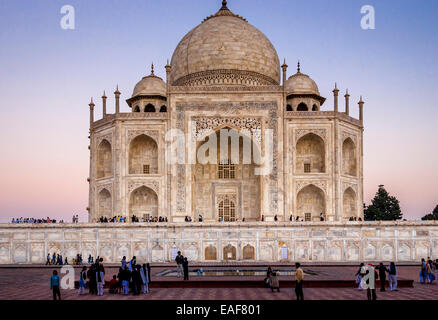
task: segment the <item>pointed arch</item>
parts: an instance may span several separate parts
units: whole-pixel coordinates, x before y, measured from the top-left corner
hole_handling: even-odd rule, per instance
[[[312,221],[320,218],[321,213],[325,214],[326,206],[325,200],[325,196],[324,191],[312,184],[305,187],[298,192],[297,197],[297,215],[307,221]]]
[[[348,221],[350,217],[356,217],[357,215],[357,207],[356,194],[352,188],[348,187],[344,192],[343,197],[343,219]]]
[[[297,110],[298,111],[309,111],[307,104],[303,102],[302,102],[298,105]]]
[[[312,133],[308,133],[302,137],[297,141],[296,148],[296,173],[325,173],[325,144],[322,138],[317,135]]]
[[[155,106],[152,104],[147,104],[145,107],[144,112],[156,112]]]
[[[318,107],[317,104],[314,104],[312,108],[312,111],[318,111]]]
[[[112,217],[112,200],[111,193],[105,188],[99,192],[98,197],[98,214],[97,218],[103,217],[110,218]]]
[[[112,155],[111,144],[105,139],[103,139],[100,143],[97,149],[97,158],[96,175],[98,179],[101,178],[108,177],[112,175]]]
[[[242,256],[244,261],[245,260],[255,260],[255,248],[249,244],[247,244],[243,249]]]
[[[343,174],[354,176],[357,176],[357,166],[356,149],[355,145],[353,141],[349,136],[348,138],[344,140],[342,147],[342,170]]]
[[[131,192],[129,206],[129,212],[130,216],[134,215],[140,217],[147,217],[149,216],[154,217],[158,217],[158,197],[154,190],[145,186],[141,186]]]
[[[129,149],[129,174],[154,174],[158,173],[158,146],[155,140],[148,136],[144,134],[142,134],[133,139],[130,144]]]
[[[293,111],[293,109],[291,105],[289,104],[287,104],[286,111]]]
[[[164,104],[162,107],[161,105],[160,112],[167,112],[167,108]]]

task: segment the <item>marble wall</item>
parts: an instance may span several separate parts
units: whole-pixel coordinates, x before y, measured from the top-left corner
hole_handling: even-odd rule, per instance
[[[78,253],[82,253],[85,261],[89,254],[102,256],[107,263],[120,261],[123,256],[131,257],[136,254],[138,262],[162,262],[171,261],[174,254],[179,250],[192,261],[255,261],[278,262],[282,261],[321,262],[356,262],[381,261],[414,262],[426,257],[438,258],[438,222],[408,221],[406,222],[340,222],[276,223],[270,222],[222,223],[116,224],[13,225],[9,224],[0,224],[0,264],[40,264],[45,262],[47,253],[60,253],[71,260]]]

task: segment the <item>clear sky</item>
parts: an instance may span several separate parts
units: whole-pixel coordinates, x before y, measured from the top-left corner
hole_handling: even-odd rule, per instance
[[[130,96],[136,82],[149,73],[152,60],[156,66],[156,74],[164,78],[164,66],[180,39],[207,16],[216,12],[220,6],[220,0],[104,0],[0,0],[0,221],[9,221],[11,217],[24,216],[62,218],[70,220],[73,213],[79,214],[81,221],[87,220],[89,153],[88,149],[89,101],[92,95],[97,103],[96,118],[101,116],[100,96],[106,89],[110,113],[114,110],[113,92],[117,83],[122,94],[122,102]],[[431,211],[438,203],[438,135],[437,130],[438,108],[438,1],[422,0],[409,1],[393,0],[230,0],[227,7],[242,16],[268,36],[276,48],[281,60],[285,57],[290,67],[288,76],[295,72],[295,62],[300,59],[303,73],[309,74],[318,84],[321,94],[328,99],[322,110],[333,110],[332,90],[335,80],[343,94],[347,87],[351,95],[352,115],[357,117],[357,102],[362,94],[365,100],[364,165],[366,203],[373,197],[379,184],[384,184],[390,193],[399,198],[405,218],[418,218]],[[362,30],[360,23],[362,17],[360,10],[363,5],[374,5],[376,16],[375,30]],[[62,5],[72,5],[75,9],[76,30],[63,30],[60,26]],[[122,111],[128,111],[128,106],[123,102]]]

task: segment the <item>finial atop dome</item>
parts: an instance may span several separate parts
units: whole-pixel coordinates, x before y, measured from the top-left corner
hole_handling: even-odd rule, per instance
[[[152,61],[151,68],[151,75],[154,75],[154,65]]]
[[[240,16],[230,11],[227,6],[227,1],[225,0],[222,1],[222,6],[216,14],[209,16],[202,21],[204,22],[212,18],[222,16],[230,16],[242,19],[243,21],[247,22],[247,20]]]
[[[297,69],[297,73],[301,73],[300,70],[300,62],[298,59]]]
[[[228,1],[224,0],[222,2],[222,9],[228,9],[227,6],[227,2]]]

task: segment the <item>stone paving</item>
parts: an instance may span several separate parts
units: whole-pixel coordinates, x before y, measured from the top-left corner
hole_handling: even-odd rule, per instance
[[[284,289],[279,293],[272,293],[269,289],[259,288],[152,288],[150,293],[137,296],[124,296],[117,294],[109,294],[107,289],[104,290],[104,296],[100,297],[87,294],[79,297],[76,290],[60,290],[64,300],[76,300],[80,299],[91,300],[219,300],[289,300],[295,298],[293,289]],[[52,298],[51,292],[49,288],[49,279],[54,267],[38,267],[6,268],[2,267],[0,271],[0,300],[47,300]],[[396,292],[383,292],[377,291],[378,300],[438,300],[438,285],[421,285],[418,281],[418,268],[413,266],[399,267],[400,278],[414,279],[414,288],[402,288]],[[306,300],[361,300],[366,299],[366,292],[351,288],[305,288],[304,292]],[[341,279],[353,278],[357,268],[350,266],[337,267],[309,266],[308,268],[318,273],[318,275],[308,275],[306,279],[317,279],[337,277]],[[152,268],[152,281],[163,278],[154,276],[158,273],[174,266],[161,266]],[[106,267],[106,280],[110,279],[117,269],[113,267]],[[79,274],[79,268],[75,268],[75,274]]]

